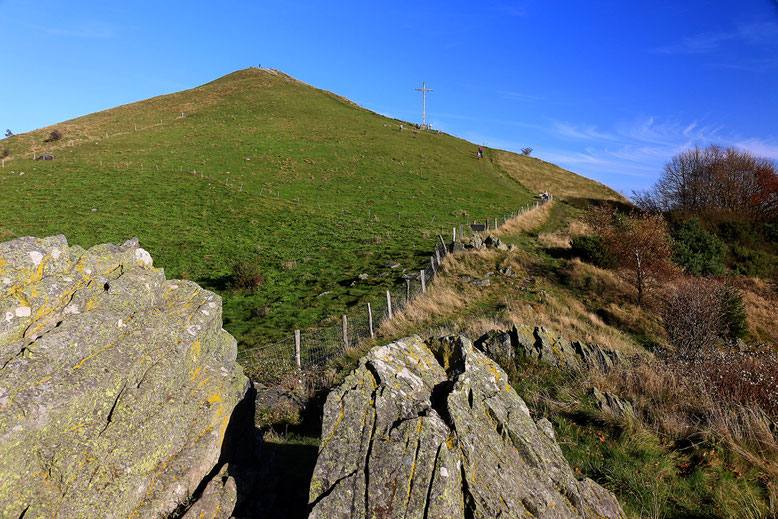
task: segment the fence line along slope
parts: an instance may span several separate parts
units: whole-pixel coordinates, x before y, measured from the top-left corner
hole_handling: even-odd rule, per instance
[[[241,351],[238,359],[252,378],[264,384],[273,384],[285,380],[288,376],[301,370],[314,372],[324,367],[332,359],[359,348],[363,341],[386,335],[385,331],[391,329],[394,317],[400,315],[420,296],[431,288],[446,255],[466,250],[462,240],[483,242],[487,235],[516,227],[536,218],[536,209],[552,200],[550,196],[494,219],[497,225],[486,223],[452,227],[450,244],[440,235],[426,266],[418,271],[404,275],[404,284],[386,291],[385,296],[371,298],[362,305],[355,306],[348,313],[341,316],[340,323],[304,332],[295,329],[294,335],[272,343]],[[338,319],[334,315],[331,322]]]

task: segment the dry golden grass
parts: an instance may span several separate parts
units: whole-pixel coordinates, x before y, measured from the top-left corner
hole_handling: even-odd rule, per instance
[[[507,329],[515,323],[548,327],[568,339],[594,343],[630,354],[642,351],[627,334],[605,323],[572,294],[546,284],[532,287],[541,295],[539,301],[531,303],[518,295],[517,290],[528,283],[535,283],[528,273],[535,260],[523,251],[502,252],[491,249],[483,249],[447,256],[435,281],[428,291],[397,313],[392,321],[383,323],[380,330],[383,335],[394,337],[426,329],[442,321],[446,322],[449,330],[475,339],[492,329]],[[601,278],[601,285],[614,285],[606,290],[615,297],[623,293],[623,282],[607,271],[575,261],[578,272],[594,268],[593,273]],[[474,288],[459,277],[483,278],[487,272],[496,272],[510,265],[515,277],[493,276],[490,288]],[[630,307],[624,310],[623,320],[632,320],[631,325],[639,329],[651,321],[640,308]],[[501,309],[488,317],[478,310],[486,304]]]
[[[591,312],[579,301],[569,294],[561,293],[552,293],[548,290],[539,303],[527,303],[511,298],[504,300],[506,308],[506,321],[512,323],[519,323],[535,326],[542,326],[553,330],[570,341],[579,341],[587,343],[596,343],[606,348],[629,354],[639,353],[643,351],[628,335],[618,329],[607,325],[595,314]]]
[[[736,457],[728,461],[733,464],[732,469],[744,473],[753,467],[758,467],[764,474],[767,510],[760,500],[738,503],[752,510],[763,510],[752,517],[774,517],[778,509],[778,438],[775,431],[776,424],[756,407],[743,407],[714,397],[692,380],[681,377],[664,363],[647,356],[644,361],[635,366],[621,368],[606,374],[596,371],[587,372],[587,384],[619,395],[629,400],[638,414],[639,421],[646,427],[670,438],[688,439],[697,442],[705,439],[714,438],[725,444]],[[737,495],[724,499],[748,500],[748,496]]]
[[[590,235],[593,233],[593,229],[586,223],[579,219],[570,221],[568,225],[568,233],[572,236]]]
[[[421,295],[415,299],[402,310],[395,313],[393,319],[383,321],[379,329],[380,334],[387,336],[396,336],[411,333],[421,326],[429,324],[433,320],[440,317],[449,315],[463,308],[468,303],[466,294],[456,288],[443,283],[436,283],[429,288],[426,293]]]
[[[625,198],[615,191],[602,184],[563,169],[555,165],[533,157],[525,156],[501,150],[492,150],[490,155],[494,157],[495,163],[511,177],[535,193],[546,191],[561,199],[582,198],[626,202]]]
[[[538,240],[544,247],[551,248],[569,249],[571,246],[570,242],[571,238],[569,234],[562,232],[555,232],[551,233],[540,233],[538,236]]]
[[[738,286],[742,292],[747,314],[747,322],[749,330],[756,340],[778,344],[778,296],[765,280],[757,278],[747,278],[743,277],[736,280]]]
[[[634,290],[630,284],[611,270],[601,268],[582,261],[578,258],[572,258],[564,271],[564,275],[568,278],[568,283],[575,287],[590,290],[605,300],[611,301],[624,300],[631,297]]]
[[[515,235],[529,232],[542,226],[547,221],[552,209],[554,202],[552,201],[529,211],[522,213],[517,216],[506,221],[507,222],[490,233],[493,235],[498,236]]]

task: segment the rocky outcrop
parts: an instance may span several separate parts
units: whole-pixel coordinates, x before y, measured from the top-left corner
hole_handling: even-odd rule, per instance
[[[631,403],[627,400],[608,392],[601,392],[595,387],[590,391],[599,410],[621,417],[634,417],[635,415],[634,409]]]
[[[488,247],[495,248],[502,251],[508,251],[509,249],[507,245],[502,242],[500,238],[490,235],[484,240],[484,244]]]
[[[534,327],[520,324],[514,325],[510,331],[492,330],[474,342],[476,346],[499,362],[510,361],[517,355],[527,357],[544,362],[563,369],[580,369],[584,368],[608,371],[618,364],[626,364],[626,360],[620,352],[603,348],[596,344],[588,344],[575,341],[571,343],[553,332],[542,327]],[[508,342],[513,352],[508,354]]]
[[[311,518],[479,518],[531,516],[545,518],[615,518],[624,516],[614,496],[590,480],[577,480],[555,440],[551,424],[545,419],[535,422],[524,402],[509,385],[505,372],[464,338],[454,337],[425,342],[413,337],[371,350],[341,386],[331,392],[325,405],[320,451],[310,488]]]
[[[42,239],[27,237],[0,244],[0,517],[140,518],[165,516],[184,507],[201,483],[208,498],[224,508],[234,505],[234,485],[226,474],[215,474],[233,410],[250,386],[236,360],[236,342],[222,327],[220,298],[191,282],[166,280],[162,270],[153,267],[150,255],[134,239],[121,245],[99,245],[87,250],[69,246],[62,235]]]

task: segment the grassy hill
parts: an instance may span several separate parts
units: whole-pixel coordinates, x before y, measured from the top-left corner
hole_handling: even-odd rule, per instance
[[[65,234],[71,243],[89,246],[104,242],[121,242],[136,235],[169,277],[189,278],[225,296],[225,326],[244,347],[270,341],[295,329],[314,326],[396,283],[403,269],[417,269],[425,263],[438,233],[448,233],[458,223],[502,215],[529,202],[536,187],[531,179],[550,164],[487,149],[486,160],[475,160],[475,145],[448,135],[408,129],[399,132],[400,121],[384,118],[336,95],[311,87],[275,70],[244,69],[197,88],[110,109],[5,139],[0,146],[11,154],[0,172],[0,240],[25,235]],[[264,283],[254,292],[229,289],[234,263],[240,260],[258,266]],[[603,186],[576,176],[574,181],[608,197]],[[59,157],[52,161],[31,161],[45,152]],[[46,143],[53,129],[62,133],[61,139]],[[389,261],[400,262],[400,269],[390,270],[382,266]],[[360,273],[368,274],[368,280],[354,283]]]
[[[536,193],[547,191],[554,194],[557,198],[573,202],[589,200],[607,200],[622,203],[628,203],[624,197],[612,189],[602,184],[537,158],[517,154],[501,150],[495,150],[493,154],[493,161],[511,177],[515,179],[531,191]]]

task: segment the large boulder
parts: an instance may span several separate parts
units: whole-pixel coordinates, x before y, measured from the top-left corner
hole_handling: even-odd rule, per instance
[[[618,518],[624,515],[614,496],[589,479],[577,480],[555,440],[551,424],[545,419],[535,422],[523,400],[514,392],[500,367],[472,346],[470,341],[460,336],[425,342],[416,336],[371,350],[341,386],[331,392],[325,404],[321,445],[310,489],[311,518],[490,518],[495,517],[588,518]]]
[[[234,484],[224,472],[207,485],[219,460],[233,411],[250,386],[236,360],[236,342],[222,327],[220,298],[189,281],[166,280],[162,269],[153,268],[151,256],[134,239],[121,245],[98,245],[88,250],[68,244],[63,235],[40,239],[26,236],[0,245],[0,517],[125,518],[164,517],[189,502],[202,482],[207,499],[234,506]]]

